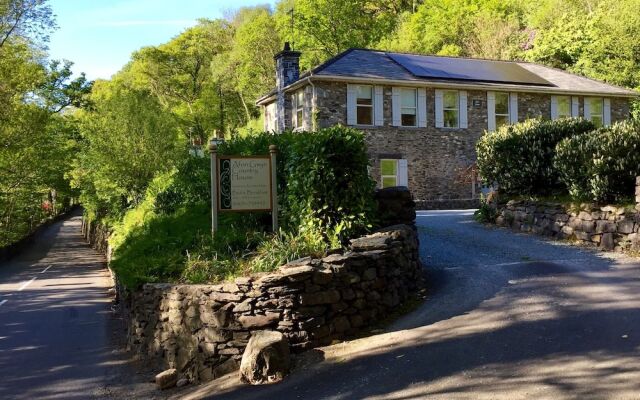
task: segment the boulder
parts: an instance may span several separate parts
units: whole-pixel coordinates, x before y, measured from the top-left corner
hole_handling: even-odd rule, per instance
[[[280,315],[276,313],[269,313],[265,315],[254,315],[252,316],[248,315],[246,316],[244,315],[238,318],[239,321],[243,328],[249,329],[262,328],[273,324],[279,321]]]
[[[176,369],[169,369],[160,373],[155,376],[155,382],[158,388],[162,390],[174,387],[178,381],[178,374]]]
[[[290,366],[290,353],[288,340],[281,332],[262,330],[254,333],[251,337],[242,358],[240,368],[240,377],[241,381],[255,385],[259,384],[280,382],[288,373]]]

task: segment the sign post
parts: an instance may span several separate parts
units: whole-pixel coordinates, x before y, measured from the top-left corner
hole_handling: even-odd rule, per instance
[[[217,229],[217,209],[218,207],[217,202],[218,198],[217,189],[217,145],[212,142],[209,147],[211,160],[210,164],[211,172],[211,232],[213,238]]]
[[[209,146],[211,154],[211,174],[212,194],[211,215],[212,236],[218,229],[218,212],[253,212],[268,211],[272,213],[272,226],[275,233],[278,229],[278,219],[276,158],[277,148],[274,144],[269,147],[269,155],[249,156],[217,156],[217,146],[213,143]]]
[[[272,219],[272,230],[275,234],[278,230],[278,215],[277,192],[277,170],[276,166],[277,146],[275,145],[270,145],[269,147],[271,162],[271,187]]]

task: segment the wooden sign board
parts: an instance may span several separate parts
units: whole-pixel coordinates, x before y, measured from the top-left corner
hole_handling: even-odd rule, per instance
[[[218,158],[217,190],[218,194],[218,211],[222,212],[229,211],[271,211],[273,207],[271,160],[269,156],[223,156]]]
[[[275,167],[277,163],[277,146],[269,145],[269,155],[261,156],[217,156],[217,144],[213,140],[209,147],[210,152],[211,182],[211,233],[213,237],[218,229],[218,212],[236,211],[234,212],[270,211],[272,218],[272,232],[278,232],[277,176]]]

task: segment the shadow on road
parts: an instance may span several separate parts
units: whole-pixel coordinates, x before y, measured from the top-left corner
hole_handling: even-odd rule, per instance
[[[432,278],[433,289],[423,307],[393,324],[386,333],[325,348],[326,361],[294,374],[281,384],[267,387],[234,386],[210,397],[216,399],[433,399],[600,398],[637,398],[640,388],[640,267],[636,260],[625,257],[605,257],[600,254],[472,223],[467,216],[441,214],[419,223],[425,228],[421,231],[421,254]]]

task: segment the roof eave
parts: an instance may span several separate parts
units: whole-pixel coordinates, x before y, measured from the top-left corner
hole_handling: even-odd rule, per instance
[[[600,96],[615,97],[636,98],[640,97],[640,93],[629,89],[626,93],[620,92],[590,91],[571,90],[555,87],[535,86],[519,85],[517,84],[507,85],[495,83],[473,83],[451,82],[444,82],[425,80],[396,80],[384,78],[370,78],[347,76],[323,74],[319,74],[306,78],[318,81],[331,81],[350,82],[369,83],[392,84],[411,86],[425,86],[439,88],[477,89],[482,90],[492,89],[497,90],[518,91],[528,93],[546,93],[573,94],[587,96]],[[302,81],[297,81],[283,89],[289,91],[295,89],[303,83]]]

